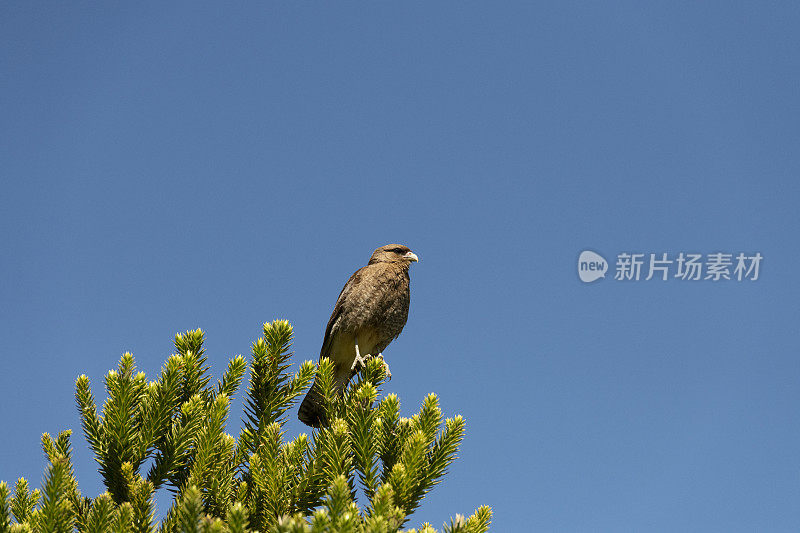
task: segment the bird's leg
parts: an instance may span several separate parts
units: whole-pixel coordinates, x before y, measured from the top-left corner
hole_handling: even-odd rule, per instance
[[[359,367],[363,367],[366,363],[366,359],[361,356],[358,344],[357,338],[355,338],[355,351],[356,355],[353,363],[351,367],[351,372],[355,373]]]

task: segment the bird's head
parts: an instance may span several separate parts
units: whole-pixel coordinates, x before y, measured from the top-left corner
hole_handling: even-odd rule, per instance
[[[373,253],[368,264],[380,263],[384,262],[397,263],[408,265],[412,262],[418,262],[418,257],[406,246],[398,244],[389,244],[376,249]]]

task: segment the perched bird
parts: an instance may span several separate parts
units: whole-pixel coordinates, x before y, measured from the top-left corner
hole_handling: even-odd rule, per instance
[[[419,259],[406,245],[390,244],[375,250],[366,266],[356,271],[345,284],[337,300],[327,326],[319,358],[328,357],[334,364],[334,388],[341,394],[359,366],[369,357],[382,357],[382,352],[401,332],[407,321],[410,299],[409,265]],[[322,394],[316,380],[300,405],[298,416],[303,423],[313,427],[325,425]]]

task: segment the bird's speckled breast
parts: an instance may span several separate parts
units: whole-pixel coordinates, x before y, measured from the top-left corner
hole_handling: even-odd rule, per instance
[[[374,270],[372,282],[362,284],[350,294],[355,300],[348,310],[341,323],[342,330],[355,333],[361,330],[364,338],[359,338],[359,343],[371,348],[369,352],[380,352],[395,338],[401,333],[407,321],[410,303],[410,282],[408,268],[389,263],[371,266]]]

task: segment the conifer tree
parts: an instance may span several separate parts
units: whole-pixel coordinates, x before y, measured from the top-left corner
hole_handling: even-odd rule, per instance
[[[249,364],[241,355],[231,360],[221,379],[212,384],[203,344],[204,334],[200,329],[175,335],[175,353],[167,361],[153,382],[136,370],[134,357],[126,352],[105,379],[106,399],[99,411],[87,376],[77,378],[75,396],[86,440],[93,453],[106,491],[93,499],[82,496],[75,478],[69,429],[54,438],[45,433],[41,440],[47,464],[41,489],[30,490],[26,479],[17,480],[13,493],[5,482],[0,482],[0,532],[221,532],[386,533],[400,531],[426,495],[444,476],[464,436],[465,422],[460,416],[444,420],[435,394],[426,397],[419,412],[408,419],[400,416],[400,400],[392,393],[378,400],[386,375],[382,362],[369,359],[342,396],[335,392],[332,362],[324,359],[317,365],[305,361],[293,375],[290,371],[292,328],[288,321],[278,320],[263,325],[263,336],[253,343],[241,433],[236,438],[225,432],[231,399],[239,390]],[[288,412],[317,376],[325,401],[329,426],[287,441],[284,429]],[[491,509],[483,505],[469,518],[458,515],[443,527],[450,533],[482,533],[489,529]],[[163,487],[175,496],[161,523],[156,523],[155,492]],[[406,532],[435,533],[430,523]],[[358,504],[359,489],[364,501]]]

